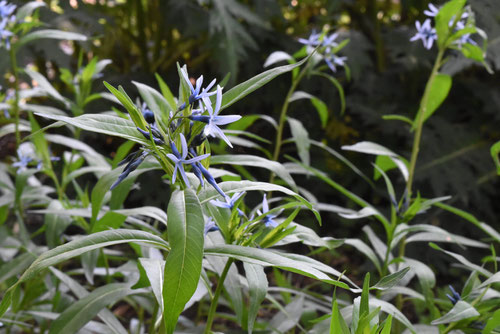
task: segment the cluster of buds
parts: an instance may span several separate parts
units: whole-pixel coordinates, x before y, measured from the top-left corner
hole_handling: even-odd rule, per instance
[[[110,188],[114,189],[120,183],[145,160],[148,155],[156,153],[163,154],[172,164],[171,183],[181,182],[187,187],[191,187],[186,171],[188,167],[200,181],[202,187],[206,182],[214,187],[225,200],[230,202],[231,198],[222,191],[202,161],[211,155],[203,152],[203,148],[199,149],[208,137],[217,137],[223,140],[232,148],[232,145],[219,126],[231,123],[241,119],[239,115],[219,116],[222,104],[222,92],[223,88],[218,85],[211,91],[215,84],[215,78],[207,87],[203,88],[203,75],[197,79],[194,87],[191,82],[186,70],[181,68],[182,77],[190,91],[189,96],[175,111],[170,111],[167,124],[158,122],[153,112],[143,103],[141,110],[142,116],[148,125],[145,129],[137,126],[137,130],[147,139],[151,141],[151,146],[144,147],[128,156],[119,165],[127,165],[116,181]],[[210,97],[215,95],[215,104],[213,105]],[[198,109],[193,109],[196,103],[200,104]],[[203,123],[203,127],[196,126]],[[180,173],[180,178],[176,177]]]

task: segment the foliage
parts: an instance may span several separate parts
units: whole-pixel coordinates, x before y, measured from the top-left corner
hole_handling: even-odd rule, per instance
[[[441,132],[434,122],[453,96],[464,59],[470,59],[490,73],[499,66],[487,58],[488,38],[466,0],[451,0],[441,6],[409,9],[388,4],[381,12],[372,1],[280,4],[285,18],[297,15],[294,9],[319,11],[318,20],[330,20],[341,27],[333,31],[331,23],[269,55],[266,59],[251,59],[250,50],[259,48],[259,32],[272,34],[272,14],[262,16],[263,4],[233,0],[167,2],[134,0],[121,2],[30,2],[18,7],[5,1],[0,2],[2,52],[9,52],[8,89],[4,95],[1,138],[11,138],[17,151],[0,164],[0,326],[11,332],[78,333],[158,333],[227,331],[237,326],[242,332],[369,333],[500,333],[498,249],[500,236],[496,227],[453,205],[451,197],[428,188],[417,175],[449,159],[418,166],[428,147],[424,137]],[[411,41],[422,43],[427,53],[415,53],[415,59],[431,60],[433,50],[438,50],[418,103],[400,103],[401,86],[377,87],[394,95],[398,113],[387,115],[375,140],[368,127],[364,140],[352,142],[346,120],[375,109],[376,100],[355,99],[370,87],[374,74],[361,71],[366,54],[358,30],[371,33],[378,72],[387,71],[387,58]],[[69,49],[70,61],[22,64],[24,51],[44,39],[57,39]],[[383,46],[381,25],[391,21],[398,8],[412,19],[419,11],[427,16],[414,33],[401,26],[391,32],[405,37],[405,44]],[[87,31],[91,36],[45,27],[58,13],[70,23],[74,18],[100,25]],[[225,79],[207,82],[201,74],[196,80],[192,74],[208,57],[217,58]],[[249,61],[273,67],[242,81],[239,65]],[[334,149],[337,145],[355,160],[359,153],[374,157],[372,178],[367,176],[366,162],[354,163]],[[150,75],[145,79],[116,76],[120,67],[131,71],[134,60]],[[413,140],[412,149],[386,140],[386,134],[400,131]],[[446,211],[455,222],[470,223],[465,230],[436,222],[436,214]],[[269,105],[259,113],[241,112],[269,93]],[[499,143],[492,137],[490,155],[498,166]],[[385,75],[385,81],[408,65],[404,59]],[[341,133],[342,145],[328,143],[332,131]],[[173,13],[184,13],[194,24],[185,26]],[[284,76],[292,79],[287,88],[275,88]],[[124,29],[108,34],[111,24],[112,20]],[[107,56],[123,51],[122,60],[107,60]],[[360,25],[350,27],[345,18],[355,18]],[[356,259],[342,265],[344,253]],[[338,228],[356,219],[355,228]],[[197,54],[203,43],[214,48]],[[343,180],[331,166],[347,175]],[[161,50],[165,44],[176,53]],[[401,122],[396,131],[392,126],[393,121]],[[113,153],[105,150],[113,142]]]

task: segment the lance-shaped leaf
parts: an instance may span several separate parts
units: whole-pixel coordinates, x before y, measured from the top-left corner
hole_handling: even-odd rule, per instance
[[[465,301],[459,300],[449,312],[442,317],[431,322],[432,325],[444,324],[448,323],[455,322],[465,319],[475,317],[480,315],[478,311],[475,308]]]
[[[244,262],[244,266],[245,272],[249,287],[249,304],[250,302],[248,313],[248,333],[252,333],[255,321],[262,302],[265,298],[267,292],[268,286],[268,281],[265,273],[262,266]]]
[[[16,49],[25,44],[39,39],[51,39],[68,40],[87,41],[87,36],[77,33],[65,31],[48,29],[42,29],[44,30],[39,30],[31,32],[27,34],[22,37],[13,45]]]
[[[204,236],[204,220],[201,205],[195,193],[189,189],[181,191],[177,191],[173,193],[169,203],[167,211],[168,221],[168,238],[171,246],[171,250],[166,260],[165,266],[163,292],[164,312],[164,320],[166,332],[170,334],[174,332],[178,317],[196,290],[201,272],[203,252]]]
[[[0,305],[0,317],[5,313],[10,305],[14,291],[19,284],[29,280],[36,276],[43,270],[49,267],[92,250],[117,244],[134,242],[137,243],[146,243],[158,248],[169,249],[168,243],[159,237],[150,233],[136,230],[121,229],[119,230],[112,230],[95,233],[72,241],[68,243],[55,248],[44,253],[35,260],[14,285],[10,287],[4,295]]]
[[[145,290],[140,289],[134,290],[130,289],[131,283],[113,283],[98,288],[88,295],[70,306],[52,323],[48,334],[71,333],[75,333],[98,314],[103,308],[129,295],[145,292]]]

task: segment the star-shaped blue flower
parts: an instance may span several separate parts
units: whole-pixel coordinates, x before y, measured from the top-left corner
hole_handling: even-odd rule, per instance
[[[273,228],[279,225],[274,219],[280,215],[283,210],[279,210],[276,214],[268,214],[263,218],[263,222],[264,222],[266,227],[271,227]],[[262,205],[262,212],[259,210],[256,211],[259,216],[265,214],[269,211],[269,206],[267,201],[267,197],[268,196],[264,195]]]
[[[415,25],[416,23],[417,33],[409,40],[411,41],[415,41],[419,39],[421,39],[426,49],[431,49],[432,46],[434,41],[437,40],[437,36],[436,29],[431,27],[431,23],[430,19],[426,19],[422,25],[419,21],[416,21]]]
[[[237,193],[234,193],[231,197],[227,196],[225,198],[225,202],[218,200],[212,200],[209,202],[215,206],[223,208],[227,208],[231,210],[233,209],[236,203],[245,193],[246,192],[241,192]],[[244,212],[237,208],[238,213],[242,216],[244,215]]]
[[[10,50],[10,37],[14,34],[6,28],[7,22],[8,24],[8,19],[6,18],[0,22],[0,41],[4,41],[5,46],[7,50]]]
[[[184,170],[183,164],[192,164],[208,157],[211,154],[206,154],[191,158],[192,159],[186,159],[188,154],[188,148],[186,140],[183,134],[181,132],[180,136],[181,142],[181,154],[173,142],[170,143],[171,148],[173,153],[168,153],[167,156],[170,159],[175,163],[174,170],[172,177],[172,184],[175,183],[177,173],[178,169],[187,187],[191,186],[190,185],[189,181],[186,174]]]
[[[340,66],[344,66],[347,59],[347,57],[341,57],[334,54],[332,54],[324,57],[325,62],[326,62],[330,69],[334,72],[337,70],[335,65]]]
[[[203,122],[207,124],[204,129],[204,136],[218,137],[222,139],[232,148],[232,145],[229,140],[218,126],[219,125],[225,125],[236,121],[242,118],[240,115],[230,115],[220,116],[218,115],[220,111],[222,99],[222,89],[218,84],[216,92],[217,93],[215,109],[213,109],[211,101],[208,97],[204,97],[203,101],[205,108],[209,115],[199,115],[201,116],[194,115],[190,116],[191,120]]]
[[[4,1],[0,1],[0,19],[4,19],[7,18],[12,15],[15,10],[17,7],[17,6],[13,4],[9,4],[7,1],[3,0]]]
[[[195,87],[193,87],[186,70],[182,67],[181,72],[185,81],[189,87],[191,94],[188,99],[188,104],[192,105],[192,104],[201,99],[206,97],[207,98],[215,94],[217,92],[209,92],[214,85],[217,79],[213,79],[207,87],[202,89],[203,79],[203,75],[200,76],[196,81]],[[188,105],[185,103],[178,108],[181,110],[183,109]]]

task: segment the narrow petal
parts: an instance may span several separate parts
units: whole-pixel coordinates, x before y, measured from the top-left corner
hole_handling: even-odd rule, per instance
[[[216,104],[214,113],[215,117],[220,111],[222,99],[222,88],[218,85],[217,84],[217,89]]]
[[[190,187],[190,184],[187,176],[182,165],[180,163],[179,165],[179,169],[182,177],[187,187]]]
[[[217,125],[224,125],[240,120],[242,117],[239,115],[226,115],[224,116],[217,116],[213,119],[213,123]]]
[[[269,211],[269,208],[267,200],[267,196],[268,195],[264,194],[262,205],[263,213],[265,213]]]
[[[188,85],[190,89],[192,94],[194,94],[195,91],[193,86],[188,76],[187,71],[183,68],[181,68],[181,72],[183,76],[185,81]]]
[[[180,136],[181,142],[181,150],[182,150],[181,155],[182,161],[183,159],[184,161],[188,154],[188,149],[186,140],[183,134],[181,132]]]

